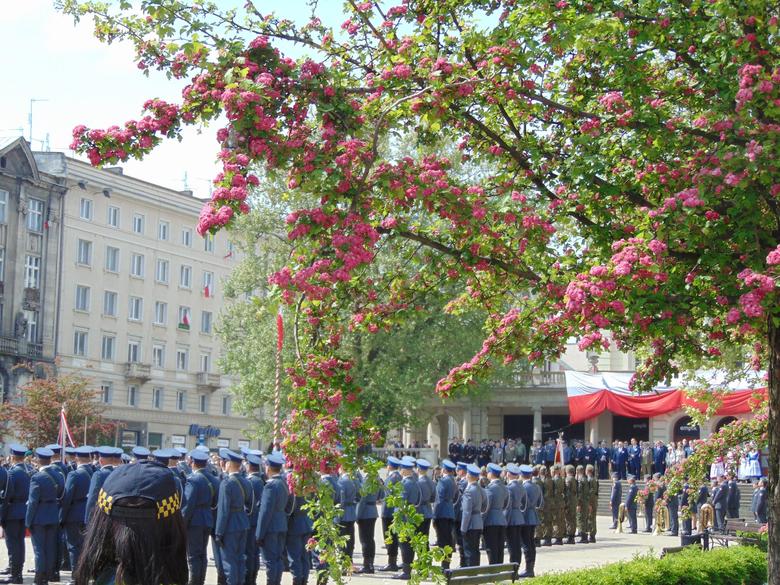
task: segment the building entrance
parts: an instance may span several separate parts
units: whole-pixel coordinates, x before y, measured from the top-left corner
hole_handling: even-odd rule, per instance
[[[613,439],[622,441],[629,442],[632,437],[640,441],[649,441],[649,418],[635,418],[613,415]]]
[[[542,415],[542,440],[546,441],[549,439],[557,439],[561,431],[564,438],[570,446],[575,441],[585,439],[585,427],[584,423],[569,424],[569,415]]]
[[[533,415],[504,415],[504,429],[503,436],[509,439],[521,439],[528,449],[532,443],[533,435]]]

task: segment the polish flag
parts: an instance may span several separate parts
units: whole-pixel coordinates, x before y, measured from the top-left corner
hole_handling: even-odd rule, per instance
[[[189,319],[188,314],[186,311],[183,315],[182,322],[183,325],[189,326]]]
[[[563,445],[562,436],[559,436],[556,441],[556,445],[554,459],[554,465],[563,465],[564,463]]]
[[[205,298],[210,298],[211,294],[210,288],[208,284],[203,286],[205,287],[204,288],[203,293]]]

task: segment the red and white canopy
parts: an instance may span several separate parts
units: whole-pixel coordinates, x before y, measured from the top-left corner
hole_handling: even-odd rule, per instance
[[[757,373],[752,377],[739,380],[727,381],[723,372],[711,371],[697,372],[693,380],[686,383],[686,379],[673,379],[671,384],[656,386],[653,391],[641,394],[634,393],[628,388],[633,373],[612,372],[586,373],[566,370],[565,375],[571,424],[578,423],[595,417],[607,410],[616,415],[634,418],[653,417],[678,410],[687,405],[696,406],[704,411],[704,406],[695,402],[686,396],[683,389],[687,385],[700,387],[703,379],[709,387],[729,390],[716,414],[721,415],[733,415],[751,412],[755,405],[754,394],[758,392],[766,393],[765,375]]]

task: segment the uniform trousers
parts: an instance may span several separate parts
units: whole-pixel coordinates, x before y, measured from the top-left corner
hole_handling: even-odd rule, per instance
[[[482,530],[469,530],[463,534],[462,532],[465,563],[461,566],[480,566],[480,552],[479,548],[480,538],[482,534]]]
[[[638,522],[637,517],[637,512],[636,508],[628,508],[626,513],[628,518],[630,531],[632,533],[637,533],[637,526]]]
[[[58,554],[59,548],[57,544],[59,536],[58,524],[49,524],[47,525],[34,525],[30,528],[31,538],[35,556],[35,574],[43,576],[51,580],[58,569],[58,565],[59,559]]]
[[[611,504],[612,519],[612,523],[614,527],[616,527],[618,523],[619,507],[620,503],[615,503],[617,504]]]
[[[78,522],[66,523],[64,526],[64,531],[66,535],[67,551],[69,558],[71,570],[75,570],[81,552],[83,541],[85,524]]]
[[[436,545],[439,547],[450,546],[454,552],[455,547],[454,530],[454,520],[447,518],[437,518],[433,520],[434,529],[436,533]],[[450,566],[448,562],[446,566]]]
[[[6,520],[4,525],[6,545],[9,559],[9,565],[12,570],[17,567],[20,572],[25,562],[25,523],[22,518],[17,520]]]
[[[399,545],[402,561],[402,569],[404,573],[408,573],[410,571],[411,565],[414,559],[414,551],[412,547],[410,542],[400,542]]]
[[[506,527],[506,536],[509,553],[509,561],[513,563],[520,563],[522,558],[523,541],[522,534],[522,530],[523,526],[517,525],[511,525]]]
[[[726,510],[721,508],[716,508],[714,512],[715,519],[715,529],[720,530],[724,530],[725,528]]]
[[[243,585],[246,571],[246,563],[245,555],[247,532],[246,530],[227,532],[222,538],[222,544],[220,553],[225,579],[227,585]]]
[[[347,537],[344,550],[350,559],[353,559],[355,540],[355,521],[343,521],[339,523],[339,527],[340,535]]]
[[[504,558],[504,550],[506,538],[506,527],[499,525],[484,526],[484,534],[485,546],[487,553],[489,564],[503,564]]]
[[[520,527],[520,534],[522,551],[527,563],[535,564],[536,554],[535,532],[536,528],[536,525],[524,525]],[[517,562],[520,562],[519,557]]]
[[[257,545],[255,538],[256,526],[250,526],[249,530],[247,534],[245,554],[246,560],[245,559],[246,566],[245,570],[246,574],[244,581],[247,585],[254,585],[256,582],[256,578],[259,571],[259,548]]]
[[[218,577],[218,581],[221,585],[224,582],[225,578],[224,568],[222,562],[222,557],[220,548],[217,544],[214,538],[212,536],[212,552],[215,562]]]
[[[460,523],[453,521],[454,529],[454,538],[458,549],[460,562],[460,566],[466,566],[465,548],[463,534],[460,528]]]
[[[397,535],[393,533],[389,534],[390,542],[386,544],[387,553],[391,564],[397,560],[398,550],[399,544]],[[382,527],[384,535],[387,537],[390,525],[392,522],[392,517],[382,517]]]
[[[290,571],[294,580],[306,583],[308,579],[311,567],[310,553],[306,548],[306,544],[309,538],[310,534],[293,534],[287,533],[285,536],[285,541]]]
[[[739,507],[738,505],[735,507],[729,507],[728,510],[727,516],[732,519],[739,518]]]
[[[419,532],[425,536],[426,540],[426,546],[429,546],[430,533],[430,529],[432,518],[424,518],[419,527]]]
[[[682,528],[683,534],[688,535],[692,534],[692,522],[690,517],[688,518],[683,519],[682,524]]]
[[[266,579],[267,585],[278,585],[280,584],[284,567],[283,558],[284,549],[286,538],[286,532],[272,532],[265,535],[262,548],[266,566]]]
[[[190,574],[190,582],[196,585],[202,585],[205,580],[208,560],[207,554],[208,541],[211,529],[207,526],[191,526],[187,528],[187,557]]]
[[[376,518],[360,519],[357,521],[358,529],[358,534],[361,545],[364,566],[366,565],[373,566],[376,552],[375,535],[375,530]]]

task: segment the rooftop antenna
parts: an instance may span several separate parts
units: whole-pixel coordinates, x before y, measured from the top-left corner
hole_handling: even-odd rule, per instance
[[[188,174],[186,170],[184,171],[183,182],[183,188],[185,191],[189,189],[188,182]]]
[[[30,98],[30,108],[28,118],[28,125],[29,131],[28,140],[32,148],[33,134],[33,107],[34,103],[41,102],[45,102],[50,101],[46,98]]]

